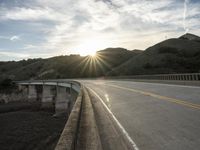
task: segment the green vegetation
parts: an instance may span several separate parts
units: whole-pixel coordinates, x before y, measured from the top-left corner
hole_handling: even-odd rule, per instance
[[[0,81],[0,93],[10,93],[10,91],[15,90],[16,86],[14,82],[10,79],[7,78]]]

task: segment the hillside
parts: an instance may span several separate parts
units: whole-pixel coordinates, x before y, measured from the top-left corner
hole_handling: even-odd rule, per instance
[[[110,76],[129,75],[150,74],[185,73],[200,72],[200,37],[190,34],[186,34],[178,38],[175,38],[166,40],[146,49],[145,51],[137,50],[129,50],[122,48],[108,48],[97,52],[96,57],[89,56],[83,57],[79,55],[61,56],[54,57],[46,59],[32,59],[17,61],[4,62],[0,62],[0,80],[7,78],[10,78],[14,80],[39,79],[71,78],[84,78],[93,77]]]
[[[147,74],[180,73],[196,72],[200,72],[200,37],[190,34],[185,34],[179,38],[169,39],[155,45],[146,49],[144,52],[132,58],[119,66],[115,68],[106,75],[130,75]]]
[[[139,52],[130,51],[122,48],[107,48],[109,49],[102,50],[97,52],[97,58],[93,58],[89,56],[85,57],[81,57],[80,55],[60,56],[50,58],[46,59],[31,59],[19,61],[1,62],[0,63],[0,79],[9,78],[15,80],[38,79],[69,78],[92,77],[104,76],[107,72],[111,71],[111,69],[116,67],[123,63],[127,60],[137,55]]]

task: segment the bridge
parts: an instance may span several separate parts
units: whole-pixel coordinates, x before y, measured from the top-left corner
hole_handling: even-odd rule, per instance
[[[70,150],[74,149],[101,150],[126,150],[151,150],[159,149],[172,150],[186,150],[190,149],[195,150],[199,150],[200,136],[200,87],[195,85],[200,85],[200,74],[177,74],[175,75],[168,75],[141,76],[125,78],[109,79],[78,80],[74,81],[66,80],[32,81],[26,81],[18,82],[19,88],[26,91],[30,100],[38,99],[40,97],[42,103],[42,107],[46,107],[55,103],[56,114],[63,113],[69,114],[68,120],[57,144],[56,150]],[[73,92],[78,94],[76,100],[72,99]]]

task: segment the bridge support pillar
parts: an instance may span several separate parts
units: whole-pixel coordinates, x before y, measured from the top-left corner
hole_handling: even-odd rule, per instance
[[[28,86],[26,85],[18,85],[18,89],[22,94],[27,95],[28,95]]]
[[[68,113],[70,110],[69,111],[70,107],[70,88],[57,86],[57,93],[55,107],[56,114],[64,113]]]
[[[37,93],[36,86],[34,85],[29,85],[28,88],[28,100],[31,101],[36,101],[37,99]]]
[[[42,100],[41,99],[42,103],[42,108],[49,108],[54,106],[55,102],[56,91],[56,87],[55,86],[43,85]]]

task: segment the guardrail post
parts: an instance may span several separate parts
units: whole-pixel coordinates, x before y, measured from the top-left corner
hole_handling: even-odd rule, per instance
[[[198,74],[196,74],[195,77],[196,79],[194,80],[198,80]]]
[[[185,80],[188,80],[188,76],[186,74],[185,76]]]
[[[180,75],[180,80],[183,80],[183,75]]]
[[[192,76],[194,81],[195,79],[196,81],[194,73]]]

